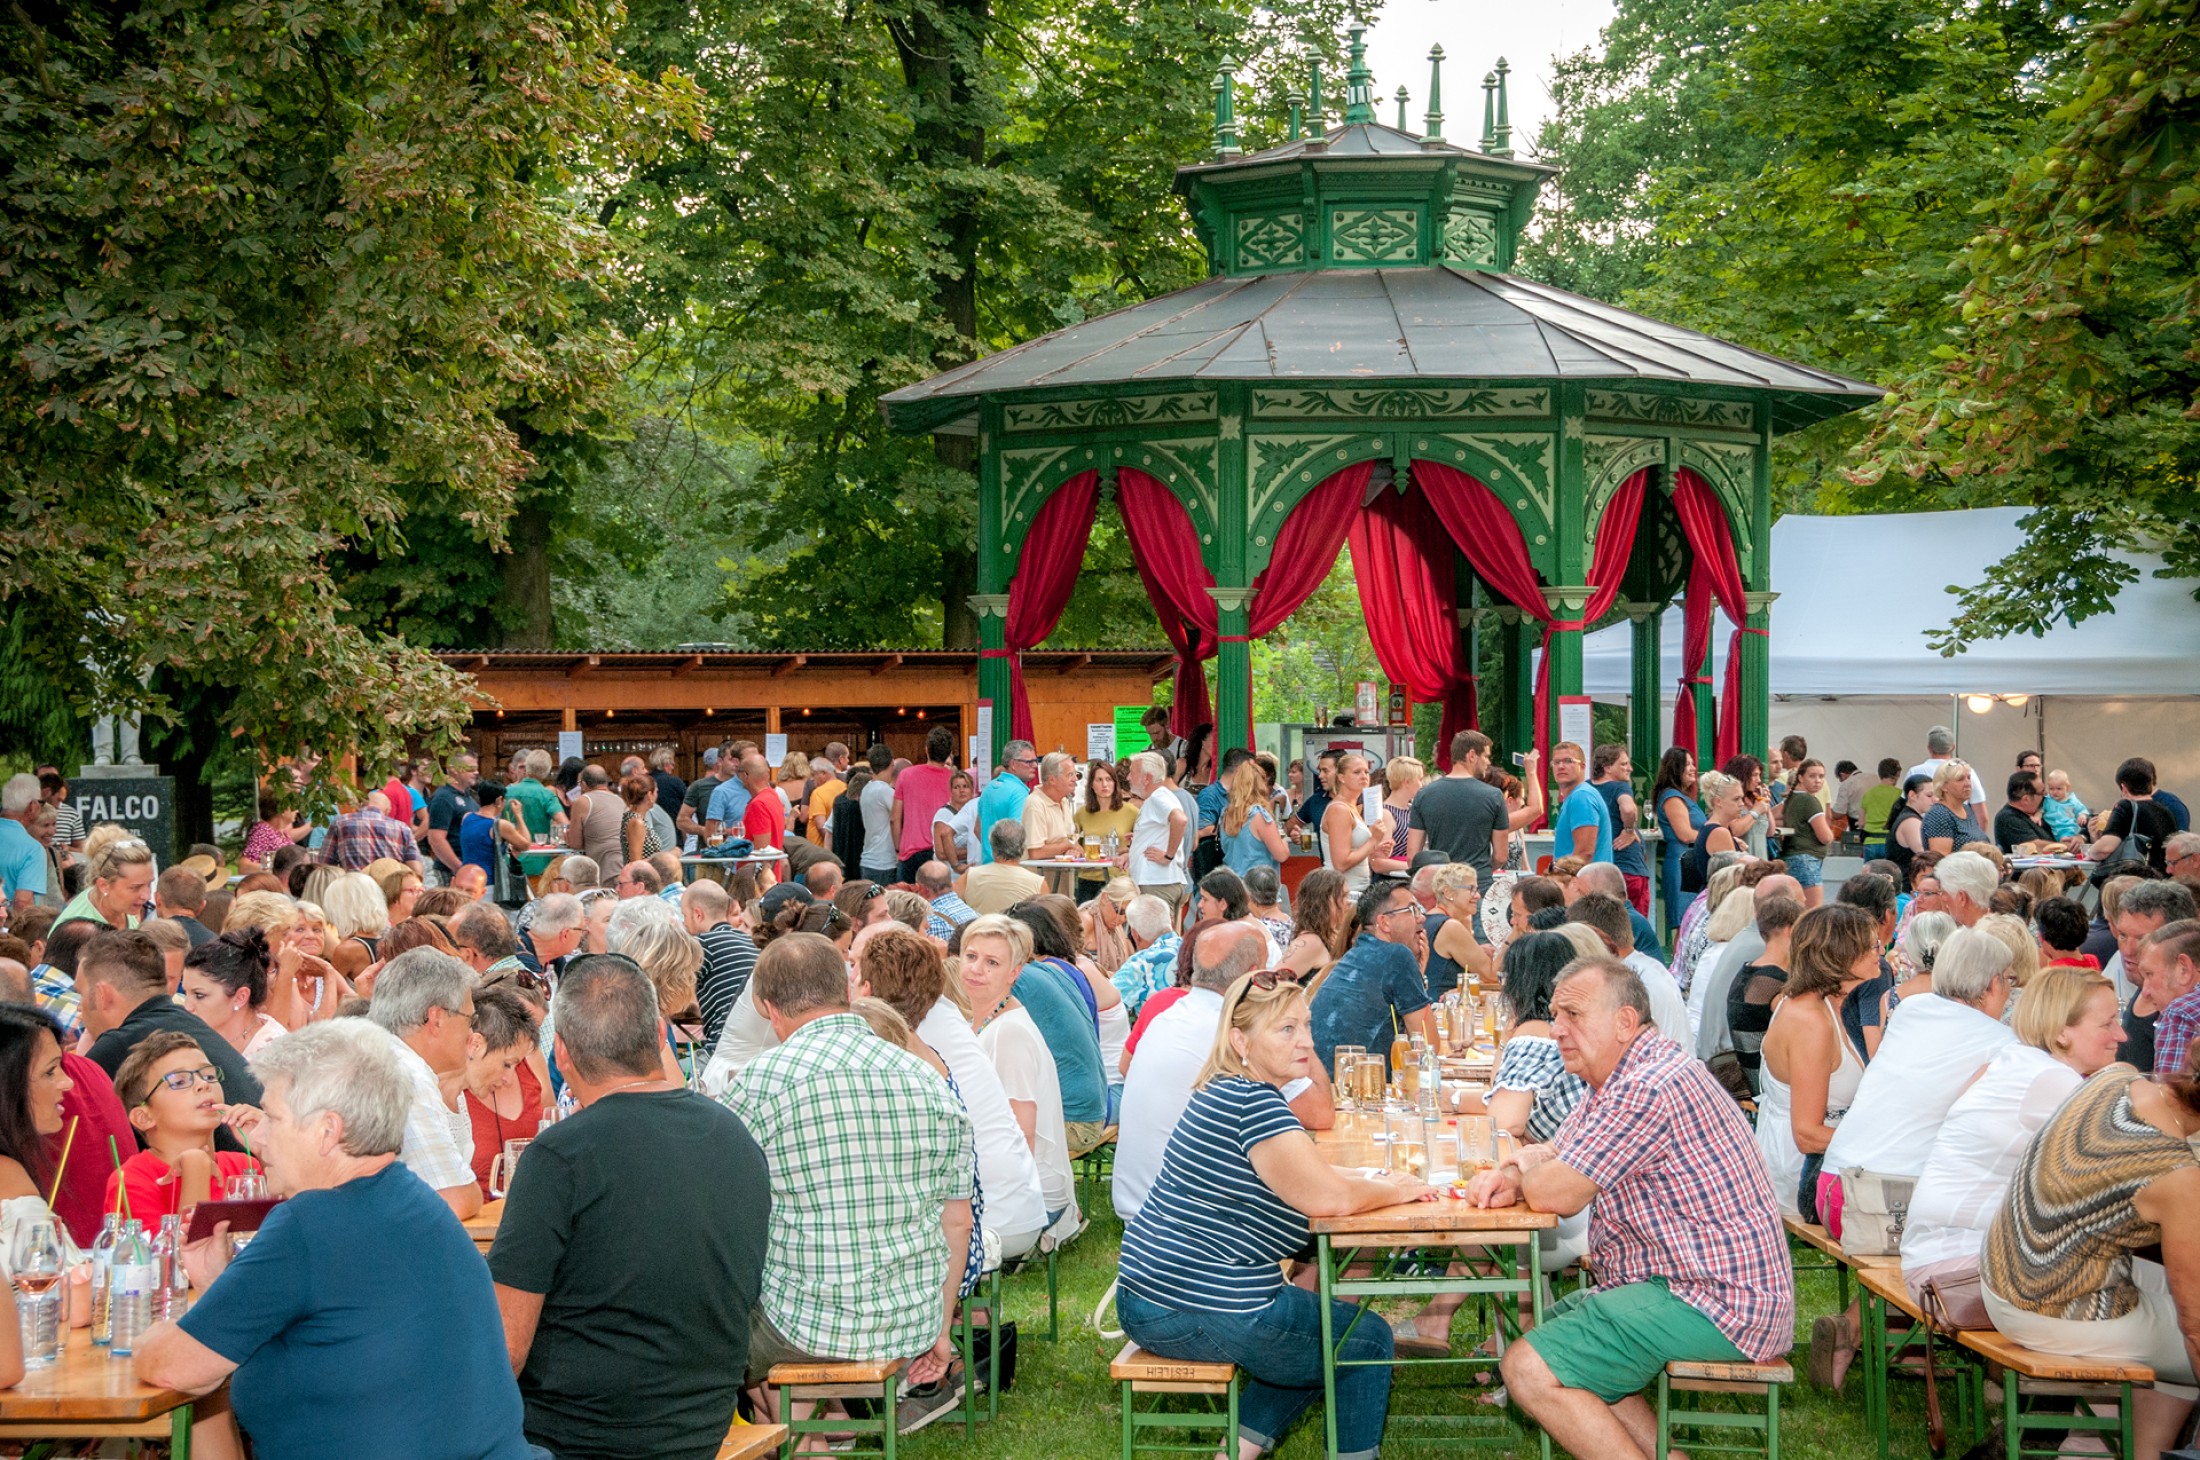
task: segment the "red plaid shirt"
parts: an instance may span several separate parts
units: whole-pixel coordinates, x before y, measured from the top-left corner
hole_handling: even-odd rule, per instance
[[[1792,1274],[1781,1213],[1750,1129],[1735,1102],[1691,1052],[1648,1030],[1631,1044],[1610,1076],[1577,1107],[1553,1141],[1559,1159],[1598,1186],[1590,1222],[1590,1258],[1600,1290],[1663,1277],[1675,1296],[1697,1309],[1754,1361],[1768,1361],[1792,1348],[1795,1322]]]
[[[410,826],[368,806],[357,811],[338,816],[330,824],[322,849],[323,860],[353,870],[362,870],[375,860],[384,858],[405,862],[418,862],[419,854]]]
[[[2185,1069],[2195,1037],[2200,1034],[2200,989],[2182,995],[2164,1007],[2157,1021],[2154,1036],[2155,1063],[2153,1073],[2160,1078],[2181,1074]]]

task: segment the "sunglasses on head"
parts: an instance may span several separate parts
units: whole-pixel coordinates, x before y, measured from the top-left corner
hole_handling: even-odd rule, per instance
[[[1286,967],[1261,970],[1247,975],[1248,988],[1265,992],[1274,991],[1278,986],[1297,987],[1302,975],[1296,970]]]

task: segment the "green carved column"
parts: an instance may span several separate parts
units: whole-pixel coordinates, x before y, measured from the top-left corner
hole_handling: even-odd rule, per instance
[[[1577,382],[1560,386],[1558,452],[1552,503],[1553,544],[1546,565],[1545,604],[1555,623],[1574,627],[1554,627],[1548,639],[1548,737],[1552,744],[1560,739],[1559,700],[1582,694],[1582,617],[1592,591],[1585,581],[1594,528],[1587,515],[1588,479],[1585,445],[1586,388]],[[1593,747],[1582,746],[1585,758]]]
[[[1503,668],[1501,718],[1497,738],[1505,750],[1516,753],[1534,748],[1533,707],[1534,655],[1541,633],[1534,619],[1517,608],[1506,606],[1493,609],[1499,621]]]
[[[1253,578],[1247,449],[1243,431],[1249,397],[1245,387],[1233,385],[1220,388],[1215,490],[1217,538],[1205,554],[1217,585],[1212,591],[1218,610],[1220,640],[1217,653],[1216,690],[1216,756],[1233,747],[1252,748],[1252,687],[1248,623]]]
[[[1661,623],[1664,604],[1630,601],[1618,606],[1628,615],[1632,628],[1630,704],[1630,755],[1640,778],[1653,777],[1662,751],[1662,722]]]
[[[1745,592],[1748,631],[1741,635],[1742,669],[1740,751],[1765,761],[1769,748],[1770,665],[1769,612],[1777,592]]]
[[[998,766],[1001,749],[1009,737],[1011,677],[1005,651],[1005,618],[1015,558],[1003,549],[1000,463],[992,443],[998,440],[999,406],[990,400],[982,406],[979,448],[979,483],[977,495],[978,591],[968,599],[978,619],[981,646],[977,674],[978,698],[993,705],[991,743],[987,750],[989,763]]]
[[[1562,697],[1577,697],[1583,693],[1583,630],[1579,627],[1554,627],[1547,640],[1550,665],[1548,688],[1549,740],[1554,744],[1561,740],[1559,703]],[[1557,624],[1580,625],[1591,591],[1585,584],[1566,584],[1544,588],[1546,607]],[[1585,758],[1594,747],[1585,744],[1582,748]]]

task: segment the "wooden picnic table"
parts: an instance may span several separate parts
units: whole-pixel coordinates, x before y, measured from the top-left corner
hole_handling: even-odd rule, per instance
[[[1340,1339],[1361,1321],[1386,1322],[1371,1306],[1379,1299],[1426,1298],[1451,1293],[1491,1296],[1493,1312],[1511,1298],[1517,1326],[1532,1326],[1543,1318],[1543,1286],[1536,1266],[1540,1232],[1557,1227],[1558,1217],[1520,1204],[1502,1208],[1477,1208],[1448,1194],[1429,1201],[1397,1204],[1347,1216],[1309,1218],[1315,1240],[1321,1300],[1326,1455],[1338,1455],[1335,1394]],[[1475,1249],[1488,1268],[1455,1277],[1445,1270],[1426,1276],[1405,1261],[1413,1252],[1429,1248]],[[1369,1165],[1370,1140],[1329,1131],[1314,1133],[1317,1147],[1334,1165]],[[1394,1368],[1428,1365],[1494,1366],[1497,1357],[1472,1351],[1440,1358],[1388,1360]],[[1470,1396],[1468,1413],[1454,1418],[1393,1415],[1394,1424],[1426,1419],[1450,1430],[1483,1420]],[[1361,1312],[1339,1334],[1332,1302],[1339,1299],[1355,1300]],[[1360,1263],[1372,1263],[1366,1276],[1347,1277],[1347,1270]],[[1548,1437],[1539,1434],[1542,1455],[1548,1460]]]
[[[0,1440],[67,1440],[117,1438],[169,1439],[174,1460],[188,1460],[194,1396],[182,1391],[143,1384],[136,1377],[131,1360],[92,1344],[88,1327],[69,1330],[58,1362],[28,1370],[20,1384],[0,1391]]]

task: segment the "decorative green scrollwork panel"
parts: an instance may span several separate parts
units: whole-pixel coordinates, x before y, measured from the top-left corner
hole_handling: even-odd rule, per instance
[[[1584,560],[1593,553],[1596,533],[1606,507],[1621,484],[1639,470],[1663,464],[1667,442],[1661,437],[1589,435],[1584,441],[1587,493],[1584,515]]]
[[[1498,219],[1487,210],[1455,203],[1447,218],[1442,254],[1445,259],[1462,264],[1493,268],[1499,265],[1500,227]]]
[[[1014,403],[1003,406],[1003,428],[1011,432],[1117,427],[1214,420],[1217,413],[1217,398],[1213,390],[1189,390],[1161,393],[1117,394],[1087,399]]]
[[[1458,417],[1548,416],[1551,409],[1551,392],[1543,387],[1420,386],[1316,387],[1255,388],[1251,394],[1252,415],[1262,419],[1288,418],[1315,421],[1384,421],[1435,422]]]
[[[1247,437],[1249,571],[1256,572],[1266,564],[1275,536],[1292,509],[1317,484],[1356,461],[1390,457],[1391,441],[1382,435],[1333,435],[1265,434],[1256,431]]]
[[[1697,472],[1713,488],[1728,516],[1740,563],[1746,575],[1750,571],[1756,546],[1752,529],[1755,470],[1757,447],[1749,443],[1688,439],[1679,442],[1679,464]]]
[[[1236,267],[1241,271],[1298,266],[1308,261],[1306,216],[1297,209],[1285,212],[1239,216],[1235,219],[1233,241]]]
[[[1658,392],[1637,392],[1590,390],[1587,396],[1587,415],[1592,418],[1634,423],[1748,431],[1754,429],[1754,408],[1747,402],[1686,397]]]

